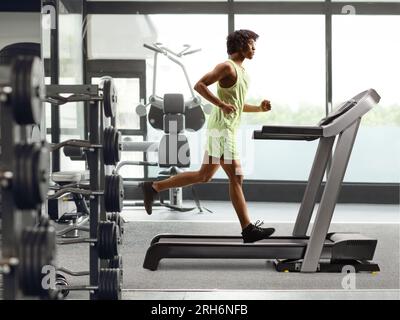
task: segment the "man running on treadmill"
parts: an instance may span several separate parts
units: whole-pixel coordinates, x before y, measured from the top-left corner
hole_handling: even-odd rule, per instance
[[[216,106],[213,110],[208,120],[206,149],[202,165],[198,171],[184,172],[173,176],[161,181],[145,182],[141,184],[144,195],[144,203],[147,214],[152,214],[152,205],[159,192],[172,188],[184,187],[192,184],[209,182],[220,166],[222,167],[229,179],[229,192],[231,200],[241,225],[243,241],[248,243],[267,238],[274,233],[275,228],[261,228],[262,222],[257,221],[254,225],[250,221],[248,211],[242,188],[243,176],[236,144],[236,132],[240,123],[242,112],[266,112],[271,110],[270,101],[264,100],[257,106],[246,104],[245,99],[248,88],[248,76],[243,65],[244,59],[252,59],[255,53],[255,42],[259,36],[255,32],[248,30],[239,30],[227,35],[227,52],[229,56],[228,60],[217,65],[214,69],[203,76],[196,84],[194,88],[199,94]],[[217,97],[207,87],[217,82]]]

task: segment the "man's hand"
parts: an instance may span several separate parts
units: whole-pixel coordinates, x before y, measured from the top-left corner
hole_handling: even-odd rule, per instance
[[[271,108],[271,104],[270,101],[266,100],[263,100],[260,105],[261,110],[265,112],[270,111],[272,107]]]
[[[219,106],[225,114],[229,114],[233,112],[235,112],[236,108],[234,105],[225,103],[226,102],[221,102],[221,104]]]

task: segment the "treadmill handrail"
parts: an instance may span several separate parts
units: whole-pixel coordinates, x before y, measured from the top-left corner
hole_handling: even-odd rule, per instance
[[[335,136],[342,132],[363,116],[377,104],[381,100],[379,95],[373,88],[360,93],[348,101],[358,101],[353,107],[347,108],[344,112],[340,112],[340,108],[331,114],[332,118],[330,122],[327,122],[328,116],[319,122],[322,123],[327,123],[320,126],[278,125],[263,126],[263,130],[255,130],[253,133],[253,139],[269,139],[292,140],[314,140],[321,137],[330,137]],[[268,129],[273,129],[277,132],[272,132]],[[346,102],[342,104],[342,106],[346,104]]]

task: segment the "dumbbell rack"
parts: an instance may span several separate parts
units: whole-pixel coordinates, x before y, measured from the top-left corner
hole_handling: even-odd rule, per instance
[[[107,193],[105,189],[105,165],[109,165],[110,159],[111,152],[111,162],[115,160],[119,161],[119,154],[116,156],[117,150],[109,150],[111,143],[105,143],[104,126],[104,115],[107,117],[115,117],[115,112],[116,94],[115,88],[108,88],[108,95],[103,88],[103,100],[99,94],[99,89],[97,85],[51,85],[47,87],[48,102],[55,102],[59,101],[61,105],[69,102],[86,101],[89,103],[88,109],[89,123],[89,141],[71,141],[65,145],[78,147],[85,145],[89,147],[90,151],[85,153],[89,171],[90,180],[89,185],[90,198],[89,211],[89,239],[95,239],[99,245],[99,227],[100,221],[107,221],[106,209],[105,201],[101,201],[103,195],[107,198]],[[101,260],[101,255],[99,255],[100,247],[93,242],[90,246],[89,253],[89,287],[92,288],[104,287],[104,284],[100,284],[98,279],[103,277],[100,271],[101,267],[107,267],[106,262]],[[99,297],[97,290],[90,290],[90,300],[97,300]],[[72,93],[72,98],[59,99],[61,93]],[[80,243],[79,239],[71,239],[71,241],[62,241],[61,244],[76,243]],[[75,273],[61,267],[59,270],[68,274],[73,275]],[[66,143],[66,142],[59,143],[57,148]],[[90,146],[104,146],[91,148]],[[100,190],[105,190],[103,194]],[[83,286],[79,288],[85,290]],[[67,283],[65,277],[64,278],[66,285]],[[109,80],[104,83],[110,83]],[[111,94],[114,98],[110,98]]]

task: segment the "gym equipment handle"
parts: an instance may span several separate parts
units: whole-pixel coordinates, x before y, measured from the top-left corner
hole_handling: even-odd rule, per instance
[[[164,51],[158,48],[145,44],[143,44],[144,47],[148,49],[156,52],[161,53],[162,53],[163,55]]]

